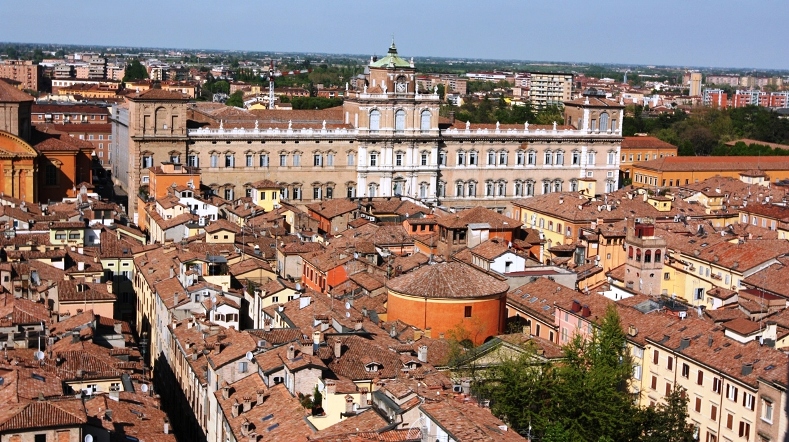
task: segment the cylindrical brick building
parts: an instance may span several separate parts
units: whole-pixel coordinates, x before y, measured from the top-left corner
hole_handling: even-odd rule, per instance
[[[506,294],[509,288],[506,282],[461,262],[446,262],[427,266],[389,281],[388,292],[387,314],[390,321],[398,320],[422,329],[431,328],[434,338],[453,329],[463,331],[467,338],[475,344],[480,344],[490,337],[503,333],[506,316]]]

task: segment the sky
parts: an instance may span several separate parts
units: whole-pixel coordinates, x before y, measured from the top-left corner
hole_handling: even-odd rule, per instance
[[[466,1],[422,0],[356,1],[178,0],[150,1],[80,0],[65,3],[52,1],[2,0],[0,41],[118,46],[362,54],[385,54],[393,35],[401,56],[421,56],[570,62],[773,69],[789,69],[789,51],[785,31],[785,18],[789,16],[789,0],[488,0]]]

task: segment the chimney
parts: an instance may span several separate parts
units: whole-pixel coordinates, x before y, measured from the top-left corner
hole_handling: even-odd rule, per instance
[[[321,339],[321,335],[320,331],[316,330],[313,333],[313,354],[317,354],[320,345]]]
[[[218,356],[221,352],[221,344],[222,343],[218,342],[213,345],[214,354]]]
[[[79,331],[73,331],[72,334],[72,343],[76,343],[80,341],[80,335]]]
[[[290,345],[287,350],[287,359],[292,360],[295,358],[295,349],[293,345]]]
[[[681,340],[679,348],[680,351],[685,349],[689,347],[692,339],[684,337]]]
[[[470,380],[466,379],[465,379],[461,381],[461,386],[462,392],[465,396],[470,394]]]
[[[169,434],[169,421],[166,417],[164,420],[163,429],[164,434]]]
[[[363,407],[370,405],[368,397],[369,392],[367,388],[361,388],[360,393],[360,406]]]
[[[455,120],[455,113],[454,111],[450,111],[448,114],[448,119],[450,120],[450,124],[454,124]]]
[[[238,416],[240,413],[241,404],[239,404],[237,400],[234,400],[231,411],[232,417],[238,417]]]
[[[267,332],[270,331],[271,327],[271,320],[269,319],[265,319],[264,321],[264,325],[263,330]]]
[[[253,431],[250,434],[249,432],[249,437],[248,442],[257,442],[257,433]]]
[[[429,327],[425,329],[423,333],[423,336],[427,338],[432,338],[432,328]]]
[[[112,294],[113,292],[113,283],[110,279],[106,284],[107,290],[108,293]]]
[[[751,363],[746,363],[742,365],[742,367],[741,371],[742,375],[746,376],[751,374],[753,369],[753,364]]]
[[[260,389],[256,391],[256,405],[259,405],[263,403],[267,397],[266,390]]]
[[[250,422],[245,418],[241,425],[241,432],[242,436],[247,436],[249,432],[249,430]]]
[[[422,331],[420,330],[415,330],[413,333],[413,339],[414,341],[418,341],[422,336]]]
[[[77,263],[77,267],[78,271],[84,271],[85,269],[85,263],[82,261],[78,261]]]
[[[243,399],[243,412],[247,412],[252,408],[251,401],[251,397],[247,396],[246,395]]]
[[[581,315],[584,317],[588,317],[592,314],[588,305],[584,305],[581,310]]]
[[[111,421],[112,419],[112,410],[108,408],[108,409],[105,410],[105,419]]]
[[[175,274],[174,269],[173,267],[170,267],[169,272],[169,278],[174,278]]]
[[[336,358],[340,358],[342,354],[342,343],[339,339],[335,339],[334,344],[334,357]]]
[[[362,328],[363,323],[362,319],[359,319],[355,321],[355,325],[354,327],[355,331],[359,331],[363,329]]]
[[[390,328],[390,336],[394,338],[396,335],[397,337],[397,333],[395,324],[393,323]]]
[[[334,395],[336,392],[336,383],[332,380],[327,380],[326,383],[326,389],[327,395]]]
[[[114,332],[117,334],[122,334],[122,323],[118,322],[116,323],[114,323]]]
[[[314,355],[314,351],[315,345],[310,342],[306,341],[308,342],[302,342],[301,345],[301,353],[307,355],[312,356]]]
[[[428,348],[426,345],[422,345],[418,347],[418,360],[423,363],[427,363]]]
[[[224,381],[223,381],[221,389],[222,391],[222,396],[224,400],[227,400],[229,397],[229,385]]]
[[[628,335],[632,337],[634,337],[637,335],[638,331],[638,330],[634,325],[630,324],[628,328]]]
[[[353,398],[351,395],[346,395],[345,398],[346,404],[345,411],[346,415],[349,414],[354,414],[353,403],[354,405]]]

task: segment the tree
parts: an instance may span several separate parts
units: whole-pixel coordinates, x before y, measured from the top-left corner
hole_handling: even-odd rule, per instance
[[[639,440],[643,442],[694,442],[694,427],[688,423],[688,414],[687,409],[688,399],[682,387],[677,387],[665,398],[666,402],[655,406],[651,406],[640,411],[637,419],[640,426],[640,435]]]
[[[148,73],[145,67],[140,63],[139,59],[134,59],[127,65],[124,76],[122,82],[128,82],[142,80],[148,78]]]
[[[443,101],[445,96],[445,87],[443,83],[437,85],[437,90],[439,97],[440,100]]]
[[[225,103],[227,106],[242,107],[244,106],[243,97],[243,91],[239,90],[230,95],[230,96]]]

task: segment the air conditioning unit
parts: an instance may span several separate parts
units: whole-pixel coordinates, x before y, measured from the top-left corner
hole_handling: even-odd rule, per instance
[[[458,384],[454,384],[456,385],[453,385],[452,390],[454,393],[461,393],[462,391],[462,386]]]

